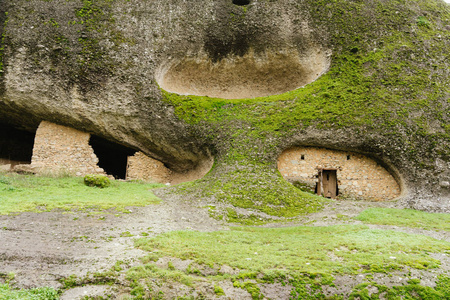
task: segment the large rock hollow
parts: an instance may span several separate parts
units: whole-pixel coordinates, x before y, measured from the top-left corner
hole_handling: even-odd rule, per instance
[[[167,91],[183,95],[192,95],[205,96],[229,99],[252,98],[284,93],[306,85],[314,81],[329,68],[328,53],[319,47],[312,47],[302,54],[295,50],[281,51],[268,51],[263,54],[256,54],[252,51],[247,52],[244,56],[231,55],[216,62],[206,55],[192,56],[176,60],[168,61],[157,73],[156,79],[161,88]]]

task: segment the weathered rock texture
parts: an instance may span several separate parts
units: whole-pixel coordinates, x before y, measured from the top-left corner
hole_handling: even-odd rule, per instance
[[[339,151],[309,147],[297,147],[284,151],[278,159],[278,168],[283,177],[291,181],[300,181],[309,185],[314,188],[318,182],[318,171],[321,169],[335,169],[337,173],[338,186],[340,196],[380,201],[387,200],[392,200],[400,195],[400,186],[391,174],[382,166],[375,161],[363,155],[350,152]]]
[[[184,95],[198,95],[230,99],[251,98],[280,94],[303,86],[312,82],[325,72],[329,65],[329,59],[330,53],[312,45],[312,49],[308,49],[300,56],[297,50],[285,51],[281,48],[276,52],[268,52],[257,58],[252,50],[243,56],[223,59],[218,62],[214,62],[205,54],[196,53],[197,57],[184,59],[178,62],[169,62],[157,76],[157,81],[162,88],[168,91]]]
[[[171,171],[181,173],[209,164],[213,154],[216,160],[214,172],[209,174],[210,183],[224,182],[220,195],[229,195],[236,191],[245,191],[245,201],[257,202],[271,195],[293,195],[287,185],[273,185],[277,158],[282,151],[294,146],[314,146],[366,154],[394,167],[404,179],[404,199],[411,207],[430,210],[448,211],[450,207],[449,171],[450,167],[450,116],[449,95],[450,7],[440,0],[380,1],[253,0],[247,5],[234,5],[231,0],[194,1],[106,0],[91,1],[65,0],[0,0],[1,51],[0,100],[0,121],[32,132],[44,120],[93,134],[142,152],[166,165]],[[233,100],[178,95],[162,92],[158,84],[174,92],[229,98],[247,97],[251,99]],[[249,172],[253,180],[235,182],[236,172]],[[304,88],[276,96],[253,99],[261,95],[278,94],[305,84]],[[209,186],[202,182],[196,187],[202,191]]]

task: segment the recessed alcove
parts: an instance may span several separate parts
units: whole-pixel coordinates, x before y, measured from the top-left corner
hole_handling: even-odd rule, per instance
[[[4,124],[0,124],[0,164],[7,165],[13,167],[18,164],[30,164],[32,156],[35,134],[35,132],[31,132],[17,129],[9,125]]]
[[[126,179],[127,169],[128,156],[132,156],[135,155],[136,151],[132,149],[119,144],[114,143],[94,135],[91,135],[89,143],[98,159],[98,166],[104,170],[108,175],[112,175],[117,179]]]
[[[249,0],[233,0],[232,3],[236,5],[241,6],[249,5],[251,1]]]
[[[318,46],[312,46],[300,53],[295,49],[274,51],[267,51],[256,55],[251,49],[242,55],[229,53],[226,57],[216,60],[203,53],[178,59],[171,59],[162,64],[156,74],[156,79],[161,88],[167,91],[183,95],[190,95],[205,96],[229,99],[251,98],[281,94],[304,86],[314,81],[327,71],[330,63],[328,53]]]

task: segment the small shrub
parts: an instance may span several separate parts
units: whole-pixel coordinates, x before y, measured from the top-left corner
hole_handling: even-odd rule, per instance
[[[214,287],[214,291],[216,295],[220,296],[225,295],[225,292],[224,291],[220,286],[216,285]]]
[[[107,176],[103,175],[87,175],[84,177],[84,181],[85,185],[92,187],[106,188],[106,187],[110,186],[111,183],[109,178]]]
[[[418,26],[421,26],[426,28],[430,28],[430,23],[425,17],[421,16],[418,17],[416,22]]]

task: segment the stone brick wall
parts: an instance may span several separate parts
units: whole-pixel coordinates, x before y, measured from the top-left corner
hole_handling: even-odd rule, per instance
[[[393,199],[399,196],[401,191],[399,185],[392,175],[375,161],[363,155],[355,153],[311,147],[298,147],[285,150],[278,159],[278,168],[283,177],[290,181],[300,181],[314,188],[318,180],[318,170],[322,168],[337,169],[337,174],[338,186],[340,195],[355,198],[380,201]]]
[[[163,163],[147,156],[141,152],[137,152],[134,156],[128,156],[127,179],[139,179],[153,182],[162,183],[167,183],[171,181],[171,171],[165,167]]]
[[[74,129],[44,121],[39,126],[36,133],[31,165],[19,165],[20,169],[15,168],[20,171],[34,172],[43,173],[66,173],[79,176],[83,176],[87,174],[105,174],[104,170],[98,166],[99,160],[89,142],[90,138],[90,134]],[[194,180],[202,177],[209,171],[213,163],[212,159],[185,173],[175,173],[165,167],[163,163],[149,157],[141,152],[137,152],[132,156],[128,156],[127,171],[126,179],[138,179],[152,182],[177,184],[177,183]],[[9,170],[11,166],[6,164],[2,169]]]
[[[89,143],[90,134],[66,127],[43,121],[39,126],[36,133],[31,166],[36,167],[43,171],[58,172],[65,172],[76,175],[81,175],[97,173],[104,174],[103,170],[97,166],[98,159]]]

